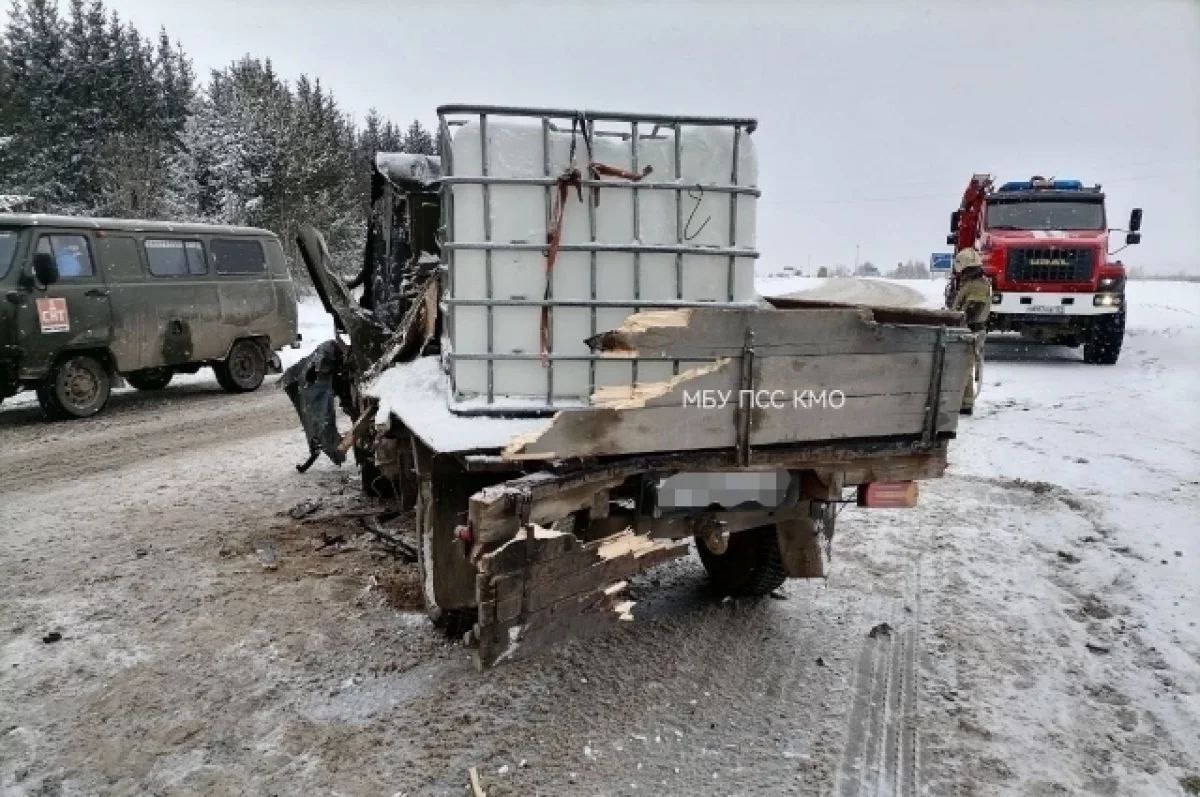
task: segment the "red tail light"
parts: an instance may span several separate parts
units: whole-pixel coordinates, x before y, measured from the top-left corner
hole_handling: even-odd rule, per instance
[[[858,487],[858,506],[872,508],[910,508],[916,506],[918,499],[918,484],[914,481],[904,481],[902,482],[882,482],[865,484]]]

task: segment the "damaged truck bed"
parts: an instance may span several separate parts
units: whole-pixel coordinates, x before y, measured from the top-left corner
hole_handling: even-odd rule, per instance
[[[612,328],[595,326],[601,299],[584,300],[595,327],[569,344],[544,310],[540,344],[498,345],[499,335],[523,336],[492,324],[492,316],[525,300],[495,299],[500,248],[488,284],[487,308],[488,349],[475,356],[455,308],[466,271],[456,273],[452,248],[455,168],[423,169],[418,179],[394,172],[397,158],[379,160],[360,298],[335,273],[316,230],[301,234],[300,248],[348,351],[337,391],[353,421],[342,448],[354,447],[367,490],[416,509],[424,596],[430,618],[476,647],[481,667],[537,653],[560,640],[594,633],[638,615],[627,589],[630,578],[654,565],[688,554],[692,544],[719,594],[758,596],[776,590],[786,578],[823,577],[838,511],[849,502],[866,507],[910,507],[916,500],[916,481],[942,476],[972,368],[972,336],[956,313],[783,300],[749,302],[735,293],[735,269],[743,249],[657,253],[633,244],[634,264],[655,255],[704,256],[729,266],[729,293],[723,301],[631,300]],[[611,170],[595,168],[601,149],[574,145],[574,136],[604,120],[633,125],[626,142],[652,138],[642,124],[655,123],[686,143],[679,129],[690,124],[732,127],[732,178],[725,192],[737,198],[749,167],[743,138],[754,128],[744,120],[644,117],[580,113],[570,118],[570,167],[555,177],[549,166],[553,135],[567,136],[566,128],[543,123],[545,178],[474,176],[470,185],[497,188],[507,178],[546,193],[545,239],[554,244],[568,191],[554,194],[556,184],[587,188],[591,215],[607,201]],[[504,380],[512,373],[547,377],[523,404]],[[586,363],[586,394],[573,402],[567,392],[570,362]],[[442,151],[463,154],[463,140],[442,124]],[[630,144],[622,175],[638,177],[639,144]],[[679,183],[640,186],[639,190],[680,194]],[[476,374],[484,412],[467,392]],[[603,380],[615,368],[629,368],[633,378]],[[474,361],[487,362],[487,379],[465,367]],[[610,249],[581,243],[593,261]],[[510,390],[503,411],[489,405],[503,390]],[[490,145],[519,140],[523,127]],[[537,111],[544,120],[569,112]],[[553,266],[553,246],[539,254]],[[437,222],[439,236],[420,228]],[[736,198],[726,220],[738,217]]]

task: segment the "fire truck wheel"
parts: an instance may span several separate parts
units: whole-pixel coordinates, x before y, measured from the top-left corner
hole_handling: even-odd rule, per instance
[[[1118,361],[1122,345],[1126,319],[1125,312],[1097,317],[1084,343],[1084,362],[1091,364],[1113,365]]]
[[[730,534],[725,551],[720,554],[714,553],[701,535],[696,536],[697,551],[715,590],[721,595],[744,596],[763,596],[779,588],[786,579],[775,526],[769,525]]]

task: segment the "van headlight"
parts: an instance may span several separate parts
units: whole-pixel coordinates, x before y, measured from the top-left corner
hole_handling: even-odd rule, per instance
[[[1099,293],[1094,296],[1094,306],[1112,307],[1120,306],[1122,302],[1122,296],[1118,294],[1106,293]]]

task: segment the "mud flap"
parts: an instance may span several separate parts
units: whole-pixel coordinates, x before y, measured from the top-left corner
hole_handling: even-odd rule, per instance
[[[591,542],[581,543],[574,534],[529,524],[507,543],[480,558],[477,579],[478,621],[473,633],[479,667],[485,669],[504,661],[538,654],[565,639],[583,638],[633,619],[634,602],[626,595],[627,579],[640,571],[689,553],[689,541],[657,540],[626,530]]]
[[[825,576],[825,556],[821,548],[822,536],[812,518],[795,518],[777,521],[776,529],[781,557],[786,575],[791,578],[821,578]]]

